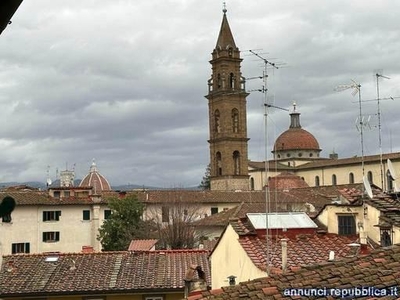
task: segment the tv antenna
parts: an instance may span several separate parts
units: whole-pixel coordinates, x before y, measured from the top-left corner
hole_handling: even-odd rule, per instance
[[[377,96],[377,107],[378,127],[379,144],[380,156],[380,169],[381,185],[382,191],[384,188],[384,184],[383,177],[384,179],[383,172],[383,155],[382,151],[381,124],[381,119],[380,100],[379,80],[379,78],[390,79],[389,77],[383,75],[377,71],[375,74],[376,78]]]
[[[263,79],[263,85],[261,89],[254,90],[264,93],[264,129],[265,165],[265,186],[264,184],[265,192],[266,214],[266,266],[267,274],[270,275],[270,266],[271,268],[270,257],[269,232],[268,215],[270,211],[270,204],[268,184],[268,174],[269,168],[267,156],[268,142],[268,129],[267,131],[268,108],[276,108],[286,110],[286,109],[270,104],[269,104],[267,100],[268,88],[267,84],[268,80],[268,67],[272,67],[274,69],[279,69],[279,67],[274,63],[268,60],[253,50],[247,50],[252,54],[263,61],[264,65],[263,75],[260,77],[255,77]]]
[[[364,144],[363,131],[363,127],[366,125],[362,114],[362,110],[361,89],[361,85],[355,81],[351,79],[351,84],[341,85],[339,85],[334,88],[334,91],[339,92],[349,89],[353,90],[351,94],[354,96],[358,94],[359,110],[359,114],[357,128],[358,128],[360,132],[361,154],[362,172],[362,176],[363,178],[365,174],[364,163]]]

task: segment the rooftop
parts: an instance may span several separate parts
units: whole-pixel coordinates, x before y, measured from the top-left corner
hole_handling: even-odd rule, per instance
[[[362,299],[377,299],[375,296],[383,296],[377,294],[385,288],[390,292],[392,288],[400,286],[400,246],[396,245],[391,247],[383,248],[373,251],[367,255],[350,257],[339,260],[308,265],[301,268],[291,268],[288,272],[281,274],[271,274],[271,276],[257,279],[241,283],[235,286],[203,292],[201,295],[194,296],[189,298],[190,300],[243,299],[291,299],[295,298],[299,299],[311,298],[307,295],[295,297],[287,296],[291,291],[306,292],[311,292],[311,289],[324,289],[328,291],[335,288],[339,292],[346,292],[349,288],[362,287],[374,287],[376,294],[371,295],[372,291],[370,289],[370,294]],[[325,295],[314,296],[313,299],[330,299]],[[399,297],[391,296],[379,299],[391,299]],[[340,295],[334,298],[340,298]]]
[[[210,283],[210,271],[208,259],[208,251],[200,250],[171,250],[169,251],[116,252],[88,253],[73,253],[53,255],[40,254],[34,255],[12,255],[4,256],[0,276],[0,297],[23,297],[28,295],[32,297],[80,294],[106,292],[110,293],[155,291],[153,289],[161,289],[165,291],[172,291],[183,290],[185,274],[193,264],[201,266],[206,275],[208,283]]]

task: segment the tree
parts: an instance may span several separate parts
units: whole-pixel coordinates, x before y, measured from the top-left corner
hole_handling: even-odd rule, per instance
[[[163,201],[162,206],[156,209],[147,212],[149,217],[155,223],[159,247],[166,249],[191,249],[197,247],[203,235],[195,230],[195,227],[191,224],[200,218],[202,214],[201,207],[197,204],[185,202],[178,194],[172,192],[167,196],[169,201]]]
[[[205,173],[201,182],[199,186],[199,188],[203,189],[204,190],[210,190],[210,183],[211,171],[211,167],[209,163],[206,169]]]
[[[112,197],[108,199],[108,205],[112,212],[109,218],[105,220],[99,230],[99,234],[97,238],[102,244],[103,250],[108,251],[127,250],[131,240],[134,239],[148,238],[148,231],[149,223],[142,220],[144,209],[144,205],[137,200],[136,196],[130,195],[123,198]]]

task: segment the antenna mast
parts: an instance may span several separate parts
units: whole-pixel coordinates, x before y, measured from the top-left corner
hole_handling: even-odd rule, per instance
[[[268,72],[267,74],[268,65],[275,69],[278,69],[278,65],[277,67],[276,64],[269,61],[257,53],[252,50],[248,51],[259,58],[264,62],[263,79],[263,85],[262,89],[257,91],[264,93],[264,135],[265,143],[264,147],[265,153],[265,191],[266,213],[266,268],[268,276],[270,272],[270,258],[269,235],[268,213],[270,212],[270,205],[268,183],[268,171],[269,169],[267,156],[268,142],[267,118],[268,114],[268,107],[276,107],[267,103],[267,94],[268,90],[267,86]]]
[[[378,121],[379,139],[380,159],[380,169],[381,187],[383,191],[384,189],[384,185],[383,166],[383,157],[382,148],[381,129],[381,118],[380,103],[379,78],[381,78],[390,79],[390,78],[376,72],[375,74],[376,78],[377,92],[377,111]]]
[[[353,82],[350,84],[337,86],[334,90],[338,92],[343,91],[349,89],[353,89],[352,95],[355,96],[358,92],[359,112],[358,122],[360,133],[361,153],[362,172],[362,176],[363,178],[365,173],[364,162],[364,139],[363,134],[364,120],[362,114],[362,110],[361,89],[361,85],[353,80],[350,80]]]

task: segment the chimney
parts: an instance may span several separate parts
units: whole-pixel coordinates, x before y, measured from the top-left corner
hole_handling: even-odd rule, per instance
[[[365,232],[363,227],[363,223],[359,222],[358,226],[359,228],[359,232],[360,244],[362,245],[366,245],[367,243],[367,237],[366,232]]]
[[[329,259],[327,260],[331,261],[334,261],[335,257],[335,252],[334,251],[330,251],[329,254]]]
[[[288,239],[284,238],[282,240],[281,238],[282,255],[282,271],[285,272],[287,268],[287,243]]]
[[[204,271],[203,271],[201,266],[191,265],[189,270],[188,270],[184,279],[185,286],[184,289],[184,297],[185,299],[193,295],[200,294],[204,291],[208,289],[207,286],[206,277]],[[195,278],[196,272],[198,278]]]

